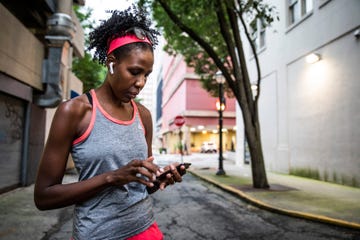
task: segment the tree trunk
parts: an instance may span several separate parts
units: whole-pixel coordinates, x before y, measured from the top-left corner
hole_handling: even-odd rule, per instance
[[[248,144],[250,150],[251,162],[253,185],[254,188],[270,188],[268,183],[266,174],[263,154],[261,141],[260,126],[258,116],[258,114],[254,114],[253,117],[250,112],[243,109],[243,117],[245,130],[245,134]]]

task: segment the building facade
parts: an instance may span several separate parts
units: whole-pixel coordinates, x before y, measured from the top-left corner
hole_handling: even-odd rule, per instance
[[[26,186],[34,182],[38,164],[40,159],[49,126],[56,106],[65,99],[70,98],[71,94],[82,94],[82,84],[71,71],[72,57],[75,55],[81,57],[84,53],[84,34],[77,18],[72,9],[73,4],[85,5],[83,0],[55,0],[25,1],[20,4],[16,1],[2,0],[0,4],[0,19],[2,24],[0,42],[0,193],[10,190],[19,186]]]
[[[259,103],[261,128],[263,147],[266,168],[271,171],[301,175],[353,186],[360,186],[360,130],[357,126],[360,121],[360,102],[357,95],[360,88],[360,70],[359,66],[360,58],[360,1],[356,0],[303,0],[269,1],[269,4],[276,6],[280,20],[274,22],[272,26],[258,31],[255,39],[262,72],[262,89]],[[237,131],[237,138],[237,160],[238,164],[243,164],[244,136],[243,131]],[[251,79],[256,79],[256,71],[253,58],[249,48],[247,56]],[[238,129],[244,129],[241,120],[241,111],[237,109],[237,123]],[[310,59],[310,53],[315,62]]]
[[[216,102],[218,98],[212,96],[201,87],[200,77],[195,74],[192,68],[187,67],[182,56],[169,56],[165,55],[162,61],[161,72],[158,79],[157,90],[156,134],[156,142],[157,148],[163,148],[169,153],[178,153],[180,144],[182,145],[186,153],[197,152],[201,152],[201,146],[203,142],[214,142],[219,149],[219,115],[216,109]],[[235,136],[236,131],[235,124],[235,99],[226,98],[226,108],[223,114],[223,150],[234,150],[236,142]],[[174,122],[176,116],[184,116],[185,122],[182,127],[178,127]]]

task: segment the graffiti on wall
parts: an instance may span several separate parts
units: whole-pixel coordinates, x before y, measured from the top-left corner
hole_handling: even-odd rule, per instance
[[[0,98],[0,108],[1,112],[0,117],[0,144],[12,144],[18,141],[22,141],[23,127],[23,120],[24,110],[21,103],[22,102],[14,101],[12,99]]]

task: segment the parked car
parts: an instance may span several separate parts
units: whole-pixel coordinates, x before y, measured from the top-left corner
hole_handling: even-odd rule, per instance
[[[203,142],[201,146],[201,153],[216,153],[217,151],[217,147],[215,143],[213,142]]]

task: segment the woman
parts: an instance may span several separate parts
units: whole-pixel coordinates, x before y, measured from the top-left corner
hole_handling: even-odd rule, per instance
[[[39,168],[34,193],[35,205],[42,210],[59,208],[75,204],[73,231],[73,239],[162,239],[162,234],[155,222],[152,210],[152,203],[148,195],[154,191],[154,181],[164,170],[153,163],[152,150],[152,122],[150,112],[142,105],[133,101],[144,86],[153,66],[154,60],[153,48],[157,43],[158,32],[150,27],[150,22],[143,11],[130,8],[124,11],[114,11],[111,17],[90,34],[90,49],[95,49],[95,57],[101,63],[106,65],[109,71],[104,82],[98,89],[92,90],[88,93],[60,104],[55,114]],[[62,184],[69,152],[71,153],[76,167],[79,173],[79,181],[75,183]],[[181,175],[176,169],[177,163],[165,167],[165,170],[172,170],[160,184],[160,189],[164,189],[166,185],[182,181]]]

